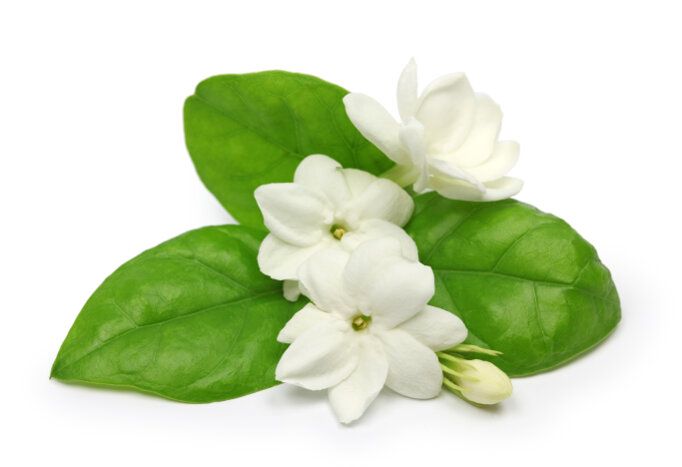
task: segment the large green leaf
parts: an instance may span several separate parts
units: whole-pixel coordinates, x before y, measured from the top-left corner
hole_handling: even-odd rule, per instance
[[[290,303],[282,298],[281,284],[260,274],[256,262],[256,253],[263,234],[241,226],[205,227],[186,233],[145,252],[120,267],[99,287],[85,305],[61,347],[52,370],[53,377],[63,380],[133,388],[181,401],[204,402],[233,398],[276,385],[274,369],[285,347],[276,341],[277,334],[294,312],[304,305]]]
[[[492,360],[512,376],[528,375],[550,369],[570,360],[598,344],[613,330],[620,318],[619,298],[609,272],[600,261],[594,248],[561,219],[514,200],[508,200],[492,203],[473,203],[448,200],[432,194],[416,197],[416,211],[407,229],[418,245],[421,261],[435,269],[437,291],[432,303],[452,311],[461,317],[469,329],[469,342],[505,352]]]
[[[261,184],[275,182],[291,182],[295,168],[303,158],[311,154],[326,154],[340,162],[343,166],[358,168],[377,174],[386,170],[392,163],[379,150],[361,136],[346,115],[341,98],[348,92],[340,87],[311,76],[280,71],[271,71],[242,75],[227,75],[212,77],[199,84],[194,95],[186,100],[184,112],[186,144],[202,181],[234,218],[244,225],[262,228],[262,219],[253,196],[254,190]]]

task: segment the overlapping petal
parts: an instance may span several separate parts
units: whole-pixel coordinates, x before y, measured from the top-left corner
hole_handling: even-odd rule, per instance
[[[439,394],[442,385],[443,375],[438,359],[433,351],[404,331],[399,329],[393,329],[381,332],[379,337],[382,341],[389,365],[389,369],[386,381],[386,385],[391,389],[405,396],[418,399],[427,399],[432,398]]]
[[[467,330],[461,319],[446,310],[436,307],[427,305],[422,311],[410,319],[400,324],[398,328],[406,332],[433,351],[439,351],[451,348],[465,340],[467,335]]]
[[[405,191],[392,181],[380,178],[376,178],[373,182],[368,185],[362,193],[344,206],[340,214],[345,219],[351,224],[356,224],[363,219],[380,219],[401,226],[407,223],[411,216],[414,208],[414,203],[412,199]]]
[[[311,328],[328,322],[335,318],[329,313],[321,310],[311,303],[310,303],[296,313],[295,313],[278,335],[277,340],[283,343],[291,343]]]
[[[298,184],[290,183],[273,183],[260,186],[255,191],[255,197],[263,216],[265,224],[269,231],[282,240],[288,243],[299,246],[309,246],[317,242],[326,232],[326,226],[330,224],[333,219],[333,211],[328,201],[322,194]]]
[[[325,311],[350,317],[357,311],[356,298],[347,292],[344,281],[344,272],[350,255],[340,248],[321,250],[300,266],[298,274],[302,293],[312,300],[318,307]]]
[[[318,242],[308,246],[296,246],[281,240],[273,234],[268,234],[261,244],[257,257],[260,270],[265,274],[277,280],[297,280],[299,266],[314,254],[319,251],[334,246],[335,241],[330,235],[322,236]]]
[[[365,314],[371,315],[373,325],[389,329],[412,317],[421,311],[434,294],[434,277],[431,268],[402,257],[401,243],[391,237],[366,242],[359,246],[351,256],[344,271],[343,276],[346,291],[355,301],[359,309]]]
[[[310,189],[318,193],[323,193],[328,199],[333,206],[339,206],[348,201],[351,197],[351,192],[344,176],[342,167],[338,162],[327,156],[323,155],[310,155],[304,159],[298,166],[294,175],[294,183]]]
[[[392,223],[377,219],[370,219],[361,222],[356,230],[345,234],[341,241],[342,245],[349,251],[353,251],[366,242],[373,240],[388,238],[392,238],[400,242],[402,256],[412,261],[418,261],[418,250],[414,241],[403,229]]]
[[[289,383],[311,390],[317,390],[329,388],[339,383],[348,377],[355,369],[358,363],[357,340],[348,335],[353,332],[347,324],[339,320],[332,320],[310,328],[295,339],[282,356],[276,369],[276,380]]]
[[[358,342],[358,364],[354,371],[344,380],[335,386],[329,389],[328,396],[333,409],[339,421],[343,423],[349,423],[361,417],[365,411],[378,395],[385,383],[388,372],[388,362],[381,342],[373,336],[363,336]]]

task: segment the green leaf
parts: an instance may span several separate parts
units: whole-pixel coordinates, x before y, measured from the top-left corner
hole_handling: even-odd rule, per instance
[[[270,71],[243,75],[225,75],[209,78],[199,84],[194,95],[186,100],[184,111],[186,144],[199,175],[206,186],[237,221],[244,225],[262,228],[262,218],[253,197],[254,190],[261,184],[275,182],[291,182],[296,167],[303,158],[312,154],[325,154],[335,159],[345,167],[352,167],[378,174],[391,167],[391,161],[357,131],[346,115],[342,100],[347,91],[335,85],[311,76],[280,71]]]
[[[271,280],[260,273],[256,263],[256,253],[263,234],[244,227],[231,225],[198,229],[179,236],[145,252],[120,267],[99,287],[85,305],[66,338],[53,365],[52,376],[62,380],[131,388],[186,402],[209,402],[237,397],[275,385],[274,370],[285,346],[276,341],[276,335],[302,303],[288,303],[282,296],[281,283]]]
[[[504,355],[488,358],[512,376],[523,376],[547,370],[566,362],[595,346],[610,334],[620,319],[620,306],[617,292],[608,270],[600,261],[594,248],[561,219],[514,200],[507,200],[491,203],[476,203],[447,200],[432,193],[416,197],[416,211],[407,229],[419,247],[421,261],[433,267],[436,278],[436,294],[431,304],[453,311],[463,319],[469,330],[469,343],[501,351]]]

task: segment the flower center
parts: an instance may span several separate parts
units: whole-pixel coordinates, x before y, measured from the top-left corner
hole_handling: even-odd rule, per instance
[[[363,314],[359,314],[354,317],[351,322],[353,330],[357,331],[361,331],[367,328],[371,322],[371,317]]]
[[[330,231],[334,238],[338,239],[336,240],[341,240],[345,233],[346,233],[346,229],[342,226],[338,224],[333,224],[330,229]]]

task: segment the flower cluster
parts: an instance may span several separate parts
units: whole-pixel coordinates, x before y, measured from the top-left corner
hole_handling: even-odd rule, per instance
[[[389,177],[404,185],[413,184],[415,192],[433,190],[452,198],[487,201],[509,197],[520,190],[520,181],[502,176],[515,164],[519,146],[510,142],[497,142],[501,114],[491,98],[474,94],[463,74],[449,75],[433,82],[419,98],[416,89],[416,67],[412,61],[402,74],[397,91],[402,122],[398,124],[373,100],[361,94],[348,94],[344,100],[349,117],[359,130],[397,164],[383,179],[360,170],[341,167],[339,163],[324,155],[310,155],[299,164],[292,183],[276,183],[260,186],[254,193],[269,233],[261,245],[257,261],[262,272],[282,282],[286,299],[294,301],[302,294],[311,301],[295,314],[278,335],[278,341],[289,344],[276,369],[276,379],[311,390],[326,390],[337,419],[346,424],[359,418],[385,386],[407,397],[425,399],[437,396],[443,386],[466,400],[478,404],[495,404],[512,394],[509,378],[489,361],[467,358],[471,353],[498,355],[495,351],[463,343],[468,334],[464,323],[452,312],[428,304],[436,291],[433,270],[419,262],[417,246],[402,228],[411,218],[414,206],[411,196]]]

